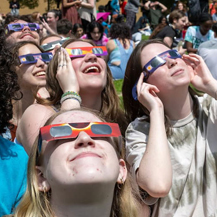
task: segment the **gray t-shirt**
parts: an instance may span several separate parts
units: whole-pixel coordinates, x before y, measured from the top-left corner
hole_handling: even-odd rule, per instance
[[[153,212],[152,217],[213,217],[217,216],[217,102],[212,98],[206,94],[202,97],[198,97],[199,103],[199,117],[197,119],[191,114],[185,118],[175,122],[171,122],[172,128],[171,127],[172,133],[168,138],[168,144],[170,149],[173,172],[172,186],[170,191],[167,196],[156,201]],[[135,176],[135,171],[139,168],[140,162],[146,149],[146,145],[148,140],[149,128],[149,123],[145,121],[145,116],[134,120],[128,127],[126,134],[126,158],[131,167],[132,174]]]

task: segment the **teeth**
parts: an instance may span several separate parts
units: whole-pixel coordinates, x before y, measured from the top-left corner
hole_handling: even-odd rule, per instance
[[[45,72],[39,72],[34,75],[36,76],[40,76],[45,75]]]
[[[97,67],[93,66],[94,67],[90,67],[85,70],[84,73],[86,73],[91,70],[96,70],[96,72],[99,72],[99,69]]]

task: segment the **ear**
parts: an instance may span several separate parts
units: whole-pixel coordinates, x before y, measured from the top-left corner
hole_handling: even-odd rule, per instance
[[[122,184],[124,183],[127,177],[127,170],[125,161],[122,159],[119,160],[119,165],[120,169],[119,170],[119,174],[118,178],[117,183]]]
[[[38,184],[38,188],[40,190],[38,191],[47,192],[50,190],[50,186],[48,182],[44,176],[43,173],[42,167],[40,166],[36,166],[36,169],[35,167],[37,174]]]

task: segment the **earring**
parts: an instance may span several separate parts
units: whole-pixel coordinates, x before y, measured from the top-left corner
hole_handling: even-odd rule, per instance
[[[124,183],[124,178],[122,177],[121,176],[120,183],[117,183],[117,187],[120,191],[121,189],[121,188]]]

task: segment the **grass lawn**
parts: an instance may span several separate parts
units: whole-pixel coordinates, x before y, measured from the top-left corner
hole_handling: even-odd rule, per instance
[[[113,80],[114,85],[118,95],[120,99],[120,104],[121,108],[123,108],[123,104],[122,91],[123,79],[119,79],[121,80]]]

